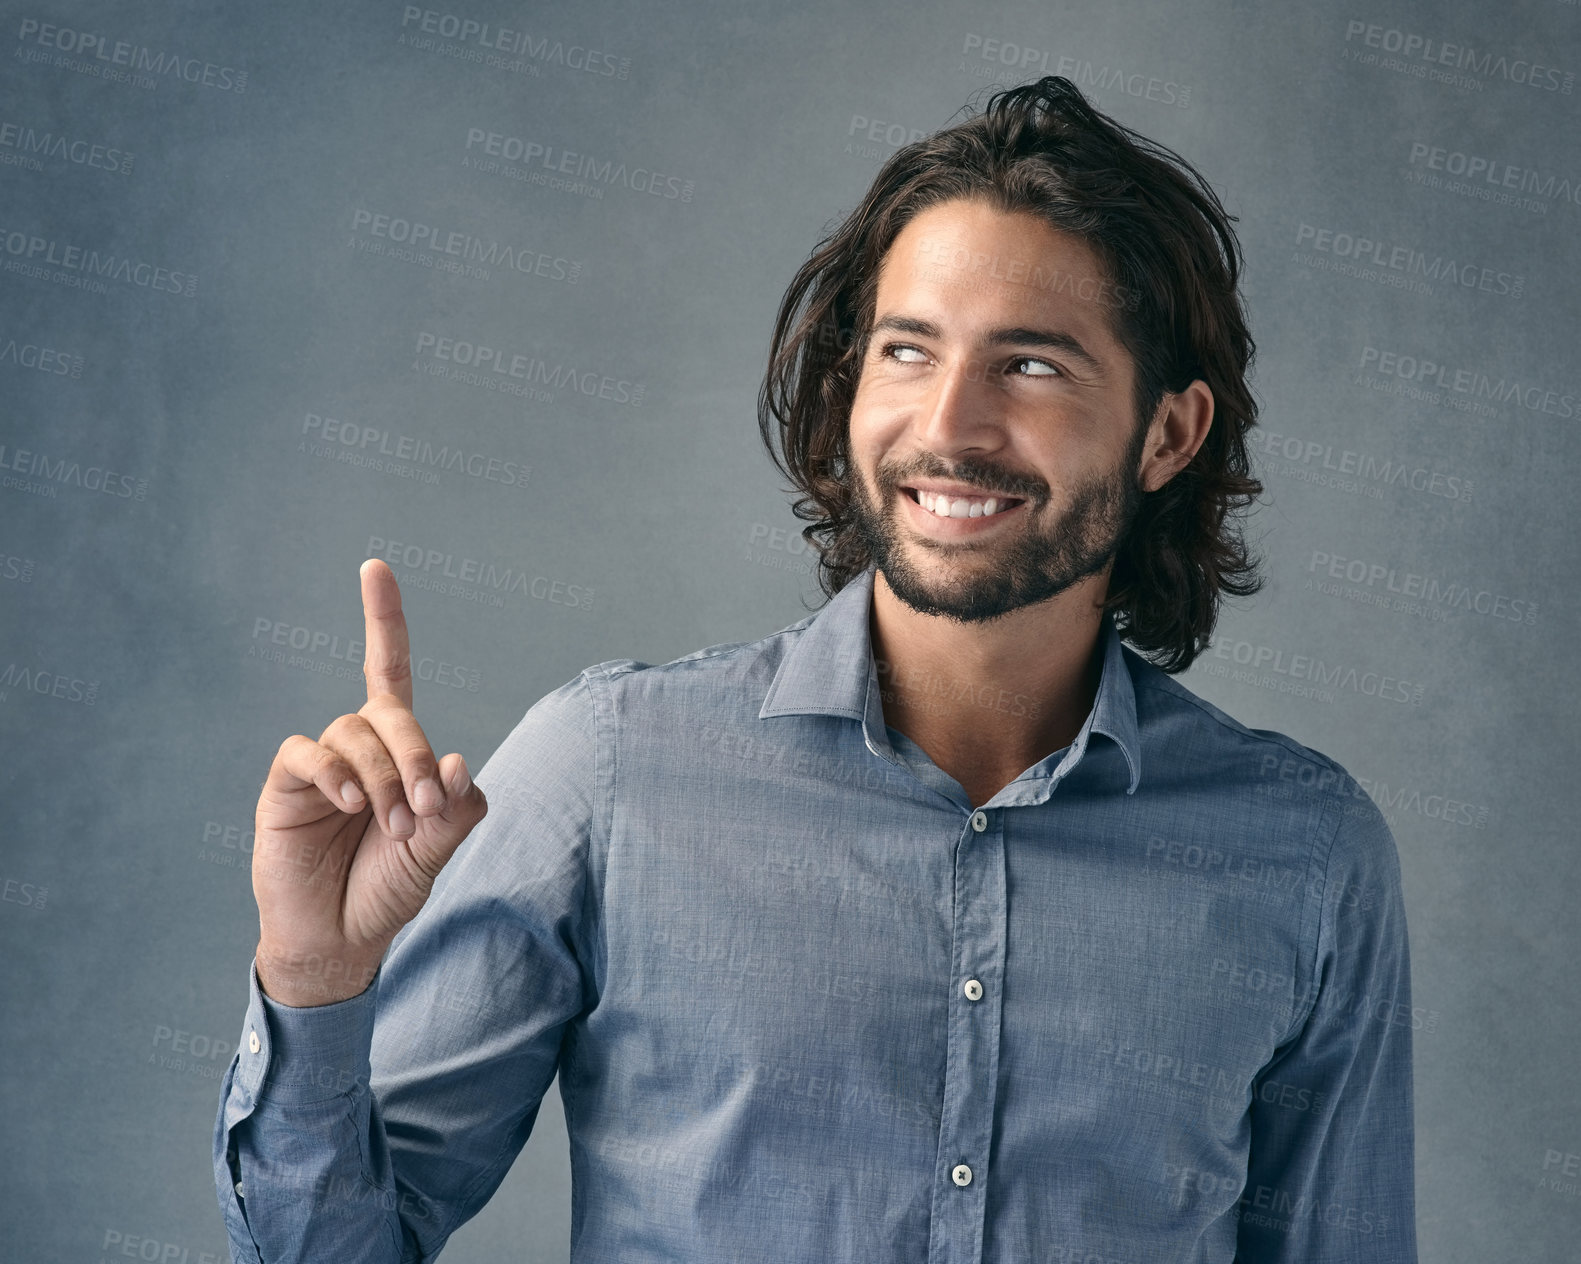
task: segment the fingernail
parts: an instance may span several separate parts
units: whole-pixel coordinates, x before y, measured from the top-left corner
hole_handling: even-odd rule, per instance
[[[465,793],[471,786],[471,778],[464,757],[458,756],[458,764],[456,778],[458,793]]]
[[[443,794],[441,788],[433,779],[424,777],[416,784],[413,797],[414,804],[418,810],[433,810],[441,806],[443,802]]]
[[[392,808],[389,813],[389,823],[391,831],[394,835],[403,836],[410,834],[415,831],[415,820],[410,809],[403,803]]]
[[[343,799],[349,803],[355,803],[361,801],[362,793],[357,783],[348,779],[341,788]]]

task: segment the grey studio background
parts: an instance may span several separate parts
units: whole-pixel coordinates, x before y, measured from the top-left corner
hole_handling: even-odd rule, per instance
[[[1416,1029],[1419,1229],[1423,1261],[1581,1260],[1581,1129],[1575,664],[1578,296],[1581,255],[1581,8],[1572,2],[1255,5],[1249,3],[749,5],[398,3],[142,6],[81,1],[0,7],[0,716],[0,988],[2,1256],[19,1261],[228,1258],[208,1157],[219,1083],[239,1035],[257,926],[248,865],[256,793],[279,741],[361,705],[359,562],[384,555],[401,579],[418,668],[416,711],[438,751],[463,750],[475,771],[531,703],[593,662],[629,655],[652,662],[783,628],[821,601],[787,496],[759,443],[753,411],[775,308],[797,265],[901,143],[949,123],[992,86],[1065,72],[1105,111],[1190,158],[1239,217],[1263,414],[1255,451],[1268,492],[1252,526],[1267,560],[1265,592],[1232,607],[1185,684],[1252,726],[1282,730],[1344,762],[1387,812],[1401,854],[1414,960],[1412,1005],[1378,1014]],[[451,1240],[447,1261],[565,1260],[570,1198],[563,1117],[552,1089],[529,1145],[491,1205]]]

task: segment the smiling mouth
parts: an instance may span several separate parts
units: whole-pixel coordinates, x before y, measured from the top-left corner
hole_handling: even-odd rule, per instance
[[[940,518],[971,518],[995,516],[1024,503],[1024,498],[1001,495],[989,496],[950,497],[904,486],[902,491],[925,510]]]

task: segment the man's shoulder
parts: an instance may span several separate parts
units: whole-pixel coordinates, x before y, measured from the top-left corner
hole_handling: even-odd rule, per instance
[[[518,728],[518,733],[527,730],[577,730],[592,737],[601,725],[608,722],[623,730],[630,722],[656,727],[696,720],[703,714],[716,721],[738,713],[743,718],[755,718],[773,679],[796,637],[816,617],[816,613],[756,639],[715,643],[661,663],[626,657],[594,662],[532,704]]]
[[[540,797],[558,782],[562,789],[576,785],[584,798],[612,751],[612,743],[634,736],[696,737],[729,722],[755,720],[774,675],[796,635],[814,616],[754,640],[716,643],[659,664],[627,657],[593,663],[534,701],[497,748],[478,778],[494,794]],[[681,758],[681,748],[696,745],[670,740],[658,744]]]
[[[756,639],[716,643],[660,663],[628,658],[611,659],[590,666],[584,671],[612,681],[627,674],[644,673],[650,682],[661,677],[690,679],[701,674],[729,674],[759,660],[770,660],[777,665],[796,634],[810,624],[815,615],[809,615],[804,619]]]
[[[1381,815],[1361,782],[1335,758],[1279,730],[1251,727],[1188,688],[1183,682],[1158,668],[1127,646],[1124,654],[1131,669],[1144,767],[1164,765],[1178,770],[1179,776],[1193,780],[1209,777],[1229,791],[1248,791],[1271,801],[1304,802],[1314,808],[1337,808],[1344,816],[1381,822]]]

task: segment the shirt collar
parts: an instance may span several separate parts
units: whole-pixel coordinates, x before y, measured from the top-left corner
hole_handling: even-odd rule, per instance
[[[795,626],[799,632],[775,673],[759,713],[759,718],[796,714],[823,714],[841,716],[862,722],[869,745],[888,747],[876,669],[871,647],[870,614],[876,569],[872,565],[849,581],[822,609]],[[1092,732],[1103,733],[1121,748],[1129,774],[1126,793],[1133,793],[1140,781],[1141,765],[1135,695],[1122,641],[1109,615],[1104,616],[1100,630],[1103,665],[1094,707],[1063,761],[1044,760],[1027,772],[1032,776],[1064,775],[1082,759]]]

